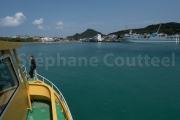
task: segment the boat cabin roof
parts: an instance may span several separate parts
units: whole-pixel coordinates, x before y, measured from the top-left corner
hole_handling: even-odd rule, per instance
[[[21,43],[14,42],[0,41],[0,50],[4,50],[13,49],[21,48]]]

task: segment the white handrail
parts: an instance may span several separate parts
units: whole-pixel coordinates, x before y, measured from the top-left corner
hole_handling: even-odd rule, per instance
[[[66,113],[67,112],[69,112],[70,114],[71,115],[70,111],[66,101],[63,95],[57,87],[57,86],[52,83],[51,81],[44,77],[40,75],[36,72],[36,73],[39,77],[44,78],[42,79],[48,81],[51,85],[52,88],[60,95],[61,99],[62,101],[63,99],[63,101],[67,107]],[[56,90],[54,88],[55,86]],[[40,79],[39,78],[39,80],[40,80]],[[42,81],[42,80],[41,79],[41,81]],[[73,116],[71,116],[71,117],[72,117]]]
[[[18,69],[19,79],[20,77],[20,79],[22,83],[23,81],[22,77],[20,73],[20,69]]]
[[[60,99],[64,102],[67,108],[65,112],[69,112],[71,119],[72,120],[73,120],[72,116],[67,103],[63,95],[59,89],[58,89],[56,85],[53,84],[55,83],[53,83],[49,80],[41,75],[37,73],[36,69],[35,72],[35,74],[43,79],[44,80],[41,80],[41,81],[45,83],[45,81],[49,82],[50,83],[52,88],[60,95]],[[27,75],[27,71],[25,66],[23,64],[22,69],[24,66],[24,70],[25,69],[23,73],[26,73]],[[55,86],[56,90],[54,88]],[[39,80],[41,79],[39,79],[37,79]]]
[[[27,75],[27,71],[25,66],[24,65],[20,67],[25,69],[24,70],[23,73],[26,73]]]

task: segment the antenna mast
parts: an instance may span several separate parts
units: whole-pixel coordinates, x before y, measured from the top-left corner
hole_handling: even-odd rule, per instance
[[[161,29],[161,23],[158,29],[157,33],[159,33],[160,27]]]

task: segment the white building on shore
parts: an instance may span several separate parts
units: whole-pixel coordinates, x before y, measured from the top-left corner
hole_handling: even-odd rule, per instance
[[[99,34],[97,35],[93,38],[97,41],[101,42],[103,40],[101,36],[101,34]]]
[[[41,42],[53,42],[54,41],[53,38],[49,37],[44,37],[39,40]]]
[[[115,39],[118,37],[116,35],[112,34],[107,36],[110,38]]]

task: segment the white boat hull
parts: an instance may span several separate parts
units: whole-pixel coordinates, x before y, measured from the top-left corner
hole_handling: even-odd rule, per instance
[[[122,42],[130,42],[143,43],[176,43],[176,40],[160,39],[130,39],[124,38],[123,37]]]

